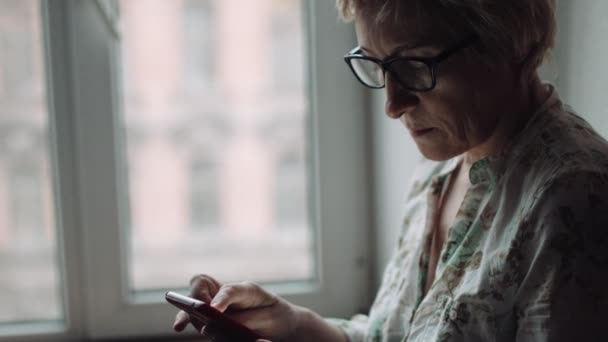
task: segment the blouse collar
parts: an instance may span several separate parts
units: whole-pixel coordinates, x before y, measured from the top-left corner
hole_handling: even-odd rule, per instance
[[[561,105],[561,101],[558,93],[554,86],[550,84],[546,84],[550,93],[548,97],[532,115],[522,130],[514,136],[510,143],[501,152],[481,159],[473,163],[469,171],[469,179],[472,185],[484,183],[490,183],[490,185],[495,185],[501,177],[509,163],[506,162],[513,157],[518,155],[527,147],[529,142],[535,138],[540,132],[544,122],[550,117],[549,113],[551,108],[557,105]],[[463,157],[462,155],[451,159],[450,162],[456,161],[456,166]]]

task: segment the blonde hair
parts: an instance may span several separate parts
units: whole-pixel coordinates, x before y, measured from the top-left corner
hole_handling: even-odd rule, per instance
[[[338,10],[341,18],[347,22],[362,17],[378,26],[386,24],[399,24],[404,17],[420,22],[419,16],[424,16],[425,20],[432,20],[433,25],[444,29],[448,32],[466,32],[478,36],[482,45],[476,51],[489,56],[490,61],[505,57],[521,63],[522,69],[527,75],[533,75],[554,47],[556,31],[555,0],[336,0]]]

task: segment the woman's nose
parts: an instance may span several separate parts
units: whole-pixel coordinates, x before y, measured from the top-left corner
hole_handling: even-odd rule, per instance
[[[405,113],[412,112],[419,102],[419,100],[416,94],[404,88],[387,73],[385,81],[386,83],[386,95],[385,110],[387,115],[391,118],[396,119]]]

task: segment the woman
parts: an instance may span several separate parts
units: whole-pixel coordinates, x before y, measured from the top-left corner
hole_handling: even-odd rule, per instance
[[[359,45],[344,58],[360,82],[371,88],[386,88],[386,114],[404,123],[425,159],[419,167],[409,194],[400,238],[369,315],[346,321],[324,319],[309,310],[284,301],[252,283],[221,285],[208,275],[193,278],[192,295],[208,302],[220,310],[236,309],[233,317],[273,341],[537,341],[608,340],[608,331],[601,328],[608,320],[608,180],[608,143],[585,122],[561,102],[555,88],[540,82],[537,69],[555,42],[555,5],[553,0],[338,0],[338,7],[346,20],[354,20]],[[182,311],[177,316],[174,329],[181,330],[190,322]]]

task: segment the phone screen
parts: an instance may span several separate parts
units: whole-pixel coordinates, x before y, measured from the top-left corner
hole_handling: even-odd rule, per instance
[[[193,318],[205,324],[213,334],[216,341],[243,342],[254,342],[261,337],[251,330],[243,325],[235,321],[226,315],[212,307],[206,303],[196,299],[179,294],[175,292],[170,291],[165,294],[165,298],[168,302],[186,312]]]

